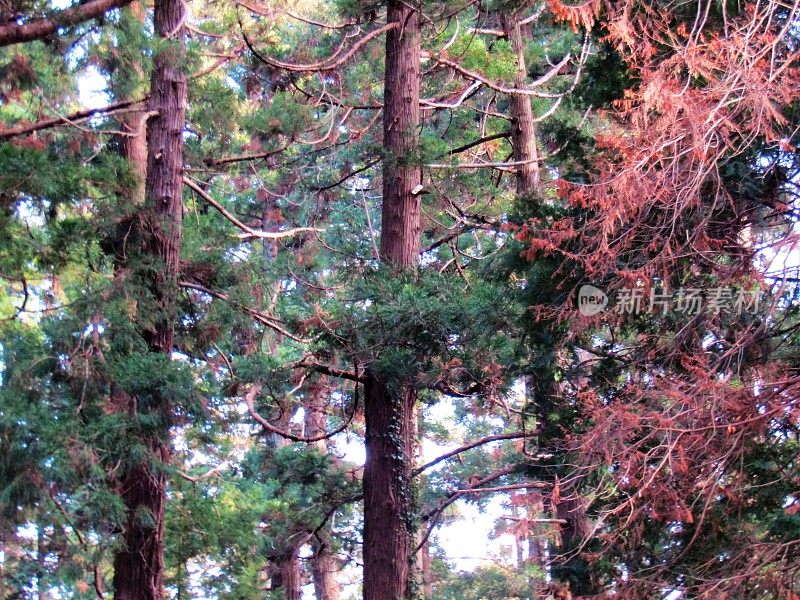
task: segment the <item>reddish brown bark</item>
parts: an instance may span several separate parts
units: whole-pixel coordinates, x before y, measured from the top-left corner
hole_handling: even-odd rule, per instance
[[[513,94],[510,98],[512,125],[511,131],[513,150],[513,161],[525,163],[516,167],[516,186],[518,194],[529,194],[537,192],[540,184],[540,175],[535,125],[530,97],[525,95]],[[519,13],[502,13],[501,18],[504,33],[509,41],[516,56],[517,70],[515,81],[515,88],[521,89],[526,87],[527,77],[527,70],[524,56],[525,42],[527,38],[527,29],[520,24],[521,20]]]
[[[420,30],[418,13],[405,3],[394,0],[389,2],[387,18],[390,23],[398,22],[401,26],[387,32],[384,103],[384,144],[387,154],[383,162],[383,195],[380,255],[382,260],[400,269],[415,268],[419,252],[420,224],[420,196],[414,193],[415,187],[421,184],[421,169],[418,156],[420,115],[419,104],[420,80]]]
[[[121,126],[129,135],[123,138],[124,154],[135,177],[135,184],[129,195],[133,204],[140,206],[144,204],[146,193],[147,159],[147,116],[145,110],[136,110],[125,114],[119,118]],[[144,22],[145,14],[143,5],[139,2],[134,2],[127,9],[133,18],[140,22]],[[130,67],[136,77],[142,78],[144,74],[141,64],[135,63]]]
[[[367,385],[365,413],[367,458],[364,471],[364,536],[363,552],[364,574],[364,600],[399,600],[405,598],[408,588],[409,562],[412,543],[411,526],[411,460],[408,449],[412,448],[411,423],[415,394],[409,388],[397,393],[376,377],[370,377]]]
[[[169,356],[172,351],[182,226],[182,135],[185,123],[186,79],[179,66],[182,62],[185,6],[181,0],[157,0],[154,11],[154,28],[157,36],[169,41],[166,48],[155,57],[148,110],[156,112],[147,129],[147,164],[145,188],[146,200],[139,223],[143,257],[150,265],[144,273],[157,304],[152,327],[145,335],[150,351]],[[164,512],[167,480],[163,466],[170,460],[169,429],[172,408],[165,399],[156,397],[152,411],[160,415],[160,426],[142,434],[141,442],[150,450],[148,457],[128,467],[122,478],[122,496],[129,514],[123,533],[123,545],[114,558],[114,586],[116,600],[155,600],[163,598],[163,572]],[[142,150],[138,147],[130,150],[134,154]]]
[[[312,565],[312,573],[314,584],[316,600],[338,600],[340,596],[340,589],[335,577],[339,570],[339,566],[337,558],[331,551],[325,536],[321,536],[323,541],[315,543],[315,553]]]
[[[297,556],[297,548],[292,548],[283,558],[275,563],[275,569],[272,578],[272,590],[282,589],[285,600],[301,600],[302,592],[300,565]]]
[[[312,543],[314,554],[312,558],[312,576],[314,584],[316,600],[338,600],[340,591],[336,576],[340,568],[339,563],[330,546],[330,527],[327,526],[315,534]],[[325,433],[327,429],[326,405],[330,391],[329,375],[320,374],[311,381],[308,387],[308,398],[304,406],[305,412],[304,435],[311,438],[319,436]],[[312,443],[322,454],[327,452],[327,440],[319,440]]]
[[[56,33],[59,28],[75,25],[101,16],[111,9],[123,7],[133,0],[88,0],[77,5],[57,12],[53,16],[22,24],[13,22],[0,26],[0,47],[41,39]]]
[[[370,374],[365,388],[366,460],[363,479],[364,491],[364,518],[363,553],[364,573],[363,600],[400,600],[407,595],[410,553],[412,548],[411,520],[412,502],[411,480],[413,447],[412,434],[413,407],[416,396],[414,390],[396,381],[388,383],[384,377]],[[417,154],[419,145],[420,35],[419,13],[406,2],[391,0],[387,7],[387,21],[400,25],[387,32],[384,99],[384,144],[387,154],[383,163],[383,197],[380,259],[396,270],[415,270],[419,253],[420,221],[420,199],[415,188],[421,183],[421,171]]]

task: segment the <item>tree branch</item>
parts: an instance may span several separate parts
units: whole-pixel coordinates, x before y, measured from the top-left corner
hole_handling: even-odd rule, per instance
[[[256,51],[243,29],[242,33],[244,40],[248,47],[257,59],[268,65],[273,67],[295,72],[321,72],[333,70],[345,63],[354,53],[367,43],[376,37],[388,31],[397,27],[398,23],[390,23],[380,28],[369,33],[362,38],[343,54],[336,59],[336,55],[318,63],[306,64],[299,64],[287,63],[270,58]]]
[[[450,451],[440,456],[417,468],[412,472],[415,476],[443,461],[469,450],[494,441],[503,440],[524,438],[534,435],[536,432],[513,432],[488,436]]]
[[[266,430],[272,433],[295,442],[311,443],[328,439],[345,430],[351,423],[357,411],[358,400],[354,400],[352,412],[342,425],[328,432],[315,436],[302,436],[293,434],[275,427],[255,410],[254,400],[263,387],[261,384],[257,384],[246,393],[244,397],[249,412],[252,418],[262,426]]]
[[[120,8],[130,4],[133,0],[89,0],[56,12],[52,16],[22,24],[14,22],[0,26],[0,47],[17,44],[44,38],[56,33],[59,28],[78,24],[101,16],[111,9]]]
[[[14,137],[29,134],[61,125],[68,124],[87,119],[98,114],[109,114],[144,101],[144,99],[138,100],[127,100],[119,102],[103,107],[79,111],[67,116],[60,116],[35,122],[27,125],[21,125],[10,129],[0,130],[0,140],[5,140]]]
[[[184,288],[191,289],[229,303],[240,308],[249,314],[257,321],[292,340],[303,343],[309,343],[314,340],[302,338],[292,333],[278,324],[278,320],[271,316],[236,302],[225,294],[210,289],[202,285],[183,280],[179,282],[179,286]]]
[[[231,213],[220,204],[189,178],[184,175],[183,180],[184,184],[194,191],[228,220],[242,230],[244,234],[238,234],[238,237],[243,240],[260,239],[280,239],[294,236],[300,233],[309,232],[321,232],[325,229],[306,227],[299,227],[281,231],[270,232],[255,230],[240,221]]]

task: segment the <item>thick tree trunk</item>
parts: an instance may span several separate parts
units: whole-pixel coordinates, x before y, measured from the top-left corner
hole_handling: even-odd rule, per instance
[[[143,256],[149,264],[145,273],[157,305],[153,326],[145,335],[150,351],[169,356],[172,352],[182,227],[182,136],[185,124],[186,78],[181,69],[184,40],[185,5],[181,0],[157,0],[154,9],[154,30],[166,47],[155,57],[148,110],[158,112],[147,128],[146,202],[139,222]],[[129,514],[123,535],[123,547],[117,552],[114,562],[114,586],[116,600],[154,600],[163,598],[164,514],[167,478],[163,467],[170,459],[169,429],[172,409],[164,399],[157,398],[151,410],[160,416],[161,425],[142,435],[142,441],[148,449],[150,456],[128,467],[122,478],[122,497]]]
[[[530,96],[515,94],[510,97],[512,124],[513,161],[525,163],[516,167],[516,182],[517,194],[526,195],[538,192],[540,184],[540,174],[535,126]],[[516,12],[501,13],[501,18],[503,30],[511,45],[516,56],[517,68],[517,74],[515,80],[515,88],[525,88],[527,81],[527,72],[524,55],[526,35],[526,30],[520,23],[520,14]]]
[[[363,538],[364,600],[400,600],[407,595],[410,554],[413,542],[411,473],[413,448],[412,431],[413,407],[416,397],[415,390],[400,383],[401,377],[393,377],[390,383],[384,374],[377,376],[369,374],[365,392],[366,460],[363,478],[364,494],[364,533]],[[383,163],[383,197],[380,256],[382,261],[398,271],[416,269],[419,251],[420,223],[420,198],[415,189],[422,181],[418,157],[420,114],[419,108],[421,35],[418,11],[401,0],[390,0],[387,7],[387,21],[399,25],[387,33],[384,99],[384,144],[387,154]]]
[[[282,589],[284,600],[301,600],[302,592],[301,576],[299,560],[297,558],[297,548],[293,548],[291,552],[287,553],[282,560],[276,561],[274,569],[272,590]]]
[[[364,536],[363,552],[364,574],[364,600],[400,600],[406,597],[408,586],[410,552],[412,548],[412,500],[411,479],[412,463],[409,451],[412,447],[411,424],[415,395],[412,390],[406,389],[399,393],[375,377],[370,377],[367,385],[365,414],[367,457],[363,476],[364,492]]]
[[[319,533],[323,541],[314,543],[314,556],[312,566],[312,573],[314,584],[316,600],[339,600],[340,594],[340,588],[335,576],[339,570],[339,564],[337,558],[331,551],[325,532]]]
[[[388,23],[399,23],[398,27],[387,32],[386,51],[383,142],[387,155],[383,162],[383,194],[380,254],[383,261],[399,269],[413,269],[417,265],[419,250],[420,224],[420,196],[415,193],[415,187],[421,184],[421,170],[418,157],[420,116],[419,106],[421,37],[418,13],[407,4],[399,0],[389,0],[387,17]]]

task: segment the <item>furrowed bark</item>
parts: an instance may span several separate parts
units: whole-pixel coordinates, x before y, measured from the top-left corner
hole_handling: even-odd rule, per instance
[[[122,7],[130,4],[132,0],[90,0],[59,11],[52,16],[22,24],[14,22],[0,26],[0,47],[18,44],[48,37],[58,32],[58,28],[76,25],[89,20],[103,16],[109,10]]]
[[[182,135],[185,125],[186,79],[181,69],[184,40],[185,4],[180,0],[157,0],[154,9],[154,30],[167,47],[155,56],[148,110],[158,113],[149,123],[147,131],[147,165],[145,185],[146,200],[138,223],[143,258],[150,263],[143,275],[158,306],[152,327],[144,334],[150,351],[170,356],[173,345],[176,298],[178,289],[179,257],[182,232]],[[163,465],[168,464],[171,454],[169,435],[172,408],[164,398],[156,398],[153,410],[160,418],[160,424],[141,434],[141,443],[147,447],[150,456],[129,467],[123,476],[121,488],[128,515],[123,535],[123,545],[114,558],[114,587],[116,600],[159,600],[163,598],[164,544],[164,514],[167,479]],[[128,149],[137,157],[141,152],[141,146]]]
[[[511,132],[514,162],[524,163],[515,167],[517,193],[523,195],[537,192],[540,185],[540,169],[537,161],[538,155],[535,126],[530,96],[513,94],[509,97],[512,121]],[[501,13],[503,30],[516,56],[517,70],[514,87],[520,89],[526,87],[527,73],[524,55],[527,28],[522,25],[519,13]]]
[[[302,593],[301,586],[301,577],[299,561],[297,557],[298,548],[295,547],[280,560],[276,561],[274,566],[275,570],[272,579],[272,590],[282,589],[285,600],[301,600]]]
[[[394,390],[376,377],[371,377],[366,386],[366,405],[365,409],[367,458],[364,471],[364,540],[363,551],[364,573],[364,600],[401,600],[407,596],[410,554],[412,547],[411,516],[411,463],[410,452],[413,442],[410,433],[415,393],[412,389]]]
[[[387,154],[383,163],[383,185],[382,226],[380,252],[381,260],[399,270],[416,269],[420,242],[420,196],[414,193],[415,187],[421,183],[421,169],[418,158],[420,114],[419,105],[420,79],[420,37],[419,14],[402,2],[392,0],[388,5],[387,20],[401,24],[387,33],[384,103],[384,145]]]
[[[390,383],[385,376],[370,373],[365,387],[366,459],[363,478],[364,494],[364,520],[363,551],[364,573],[363,600],[399,600],[407,596],[410,554],[413,542],[411,522],[412,502],[411,482],[413,445],[412,432],[413,407],[416,397],[415,391],[395,377]],[[390,0],[387,7],[387,22],[399,24],[387,33],[384,99],[384,144],[387,154],[383,163],[383,195],[380,255],[382,261],[397,271],[416,269],[420,241],[420,197],[414,192],[422,178],[417,154],[419,142],[420,36],[419,14],[414,8],[400,0]]]

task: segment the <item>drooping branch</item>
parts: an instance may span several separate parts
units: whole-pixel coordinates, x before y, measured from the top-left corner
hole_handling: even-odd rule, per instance
[[[241,309],[249,314],[257,321],[292,340],[304,343],[309,343],[314,340],[302,338],[294,334],[281,325],[279,321],[273,317],[269,315],[242,304],[238,303],[225,294],[215,291],[197,283],[186,281],[180,281],[179,286],[187,289],[191,289],[229,303]]]
[[[363,46],[376,37],[388,31],[397,27],[397,23],[389,23],[381,27],[372,31],[359,40],[343,53],[337,53],[325,60],[317,63],[305,64],[296,64],[279,61],[266,56],[258,52],[242,28],[242,32],[244,40],[255,57],[262,62],[272,67],[295,72],[322,72],[334,70],[342,65],[358,51]]]
[[[350,21],[340,24],[331,24],[318,21],[295,13],[287,9],[282,9],[283,13],[292,18],[301,22],[325,29],[340,30],[357,25],[358,21]]]
[[[324,191],[331,189],[340,185],[351,178],[361,173],[366,171],[379,163],[382,159],[378,158],[367,162],[364,166],[354,170],[344,176],[334,183],[322,186],[314,187],[312,189],[318,192]]]
[[[444,454],[415,469],[413,473],[417,475],[441,462],[474,448],[481,446],[494,441],[525,438],[534,435],[536,432],[513,432],[488,436],[462,446]]]
[[[143,102],[144,98],[139,100],[127,100],[114,103],[104,107],[97,108],[78,111],[67,116],[59,116],[39,121],[25,125],[21,125],[8,129],[0,130],[0,140],[5,140],[14,137],[26,135],[58,126],[71,124],[75,122],[85,120],[94,116],[102,114],[107,115]]]
[[[470,493],[470,490],[478,490],[487,484],[504,476],[513,473],[516,469],[515,465],[494,471],[464,488],[452,491],[446,496],[440,500],[437,506],[422,515],[420,519],[423,522],[430,522],[425,534],[417,545],[416,552],[426,543],[436,526],[439,517],[446,508],[460,498],[464,494]],[[535,483],[533,484],[528,484],[527,487],[539,486]]]
[[[562,68],[567,65],[572,58],[568,53],[560,62],[555,65],[546,73],[534,81],[527,88],[508,87],[500,83],[495,82],[476,72],[465,68],[456,62],[447,58],[437,55],[428,55],[427,57],[431,60],[439,64],[450,68],[467,78],[480,83],[491,89],[500,93],[522,95],[546,98],[557,98],[561,94],[555,94],[538,91],[536,88],[543,85],[559,74]]]
[[[22,43],[44,38],[56,33],[59,28],[75,25],[101,16],[111,9],[121,8],[131,3],[133,0],[89,0],[59,11],[48,17],[26,23],[13,22],[0,26],[0,47]]]
[[[228,220],[242,230],[244,234],[238,234],[238,237],[243,240],[260,239],[282,239],[288,237],[292,237],[301,233],[310,232],[320,232],[325,230],[319,228],[305,227],[299,227],[281,231],[270,232],[255,230],[243,223],[208,194],[200,187],[185,175],[183,179],[184,184],[195,192],[205,201],[213,207]]]
[[[288,149],[291,142],[289,142],[279,148],[272,150],[259,153],[240,155],[207,160],[206,163],[211,166],[219,166],[239,162],[265,159],[281,153]]]
[[[354,402],[350,414],[340,426],[330,431],[314,436],[304,436],[293,434],[276,427],[256,411],[254,402],[255,398],[260,392],[263,386],[260,384],[256,384],[244,395],[244,399],[251,417],[263,427],[266,431],[294,442],[311,443],[328,439],[345,430],[351,423],[357,411],[358,401],[357,396]]]

